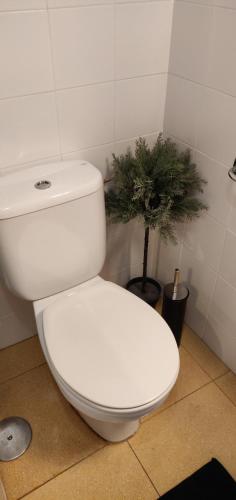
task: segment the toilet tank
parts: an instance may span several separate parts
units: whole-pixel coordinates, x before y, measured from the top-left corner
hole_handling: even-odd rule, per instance
[[[35,300],[49,296],[72,287],[93,278],[101,271],[105,257],[105,215],[103,182],[101,174],[94,166],[84,161],[74,160],[51,163],[24,169],[7,175],[1,178],[0,183],[0,270],[1,276],[7,287],[15,294],[27,300]]]

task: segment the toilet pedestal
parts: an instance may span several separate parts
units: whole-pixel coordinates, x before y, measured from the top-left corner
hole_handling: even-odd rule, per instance
[[[110,442],[118,442],[123,441],[135,434],[139,427],[140,423],[139,419],[131,421],[123,422],[115,422],[102,421],[94,419],[88,416],[81,412],[78,412],[82,418],[94,431],[104,439]]]

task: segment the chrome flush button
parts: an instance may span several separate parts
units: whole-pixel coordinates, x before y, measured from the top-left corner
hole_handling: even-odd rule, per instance
[[[36,189],[38,189],[42,190],[47,189],[51,187],[51,182],[47,180],[42,180],[37,182],[36,182],[34,186],[35,186]]]

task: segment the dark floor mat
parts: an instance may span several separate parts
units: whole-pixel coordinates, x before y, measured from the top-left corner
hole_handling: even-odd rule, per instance
[[[213,459],[179,484],[161,497],[161,500],[228,500],[236,500],[236,482],[230,475],[217,459],[213,458]]]

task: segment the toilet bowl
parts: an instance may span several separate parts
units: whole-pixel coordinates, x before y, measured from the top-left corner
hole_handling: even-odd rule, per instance
[[[179,371],[179,357],[175,340],[171,331],[160,315],[145,303],[129,292],[114,284],[97,277],[83,284],[49,298],[34,302],[34,307],[40,341],[51,372],[58,386],[65,397],[76,409],[85,421],[104,439],[114,442],[124,440],[136,432],[139,426],[140,417],[149,413],[159,407],[167,397],[175,382]]]
[[[140,299],[122,288],[98,277],[105,261],[106,238],[106,225],[103,180],[99,170],[86,161],[73,160],[40,165],[30,168],[24,168],[3,177],[0,186],[0,261],[2,277],[8,289],[23,299],[33,302],[39,338],[50,370],[64,396],[96,432],[109,441],[122,441],[137,431],[140,417],[160,406],[168,395],[176,380],[179,369],[179,355],[176,342],[168,326],[158,313]]]

